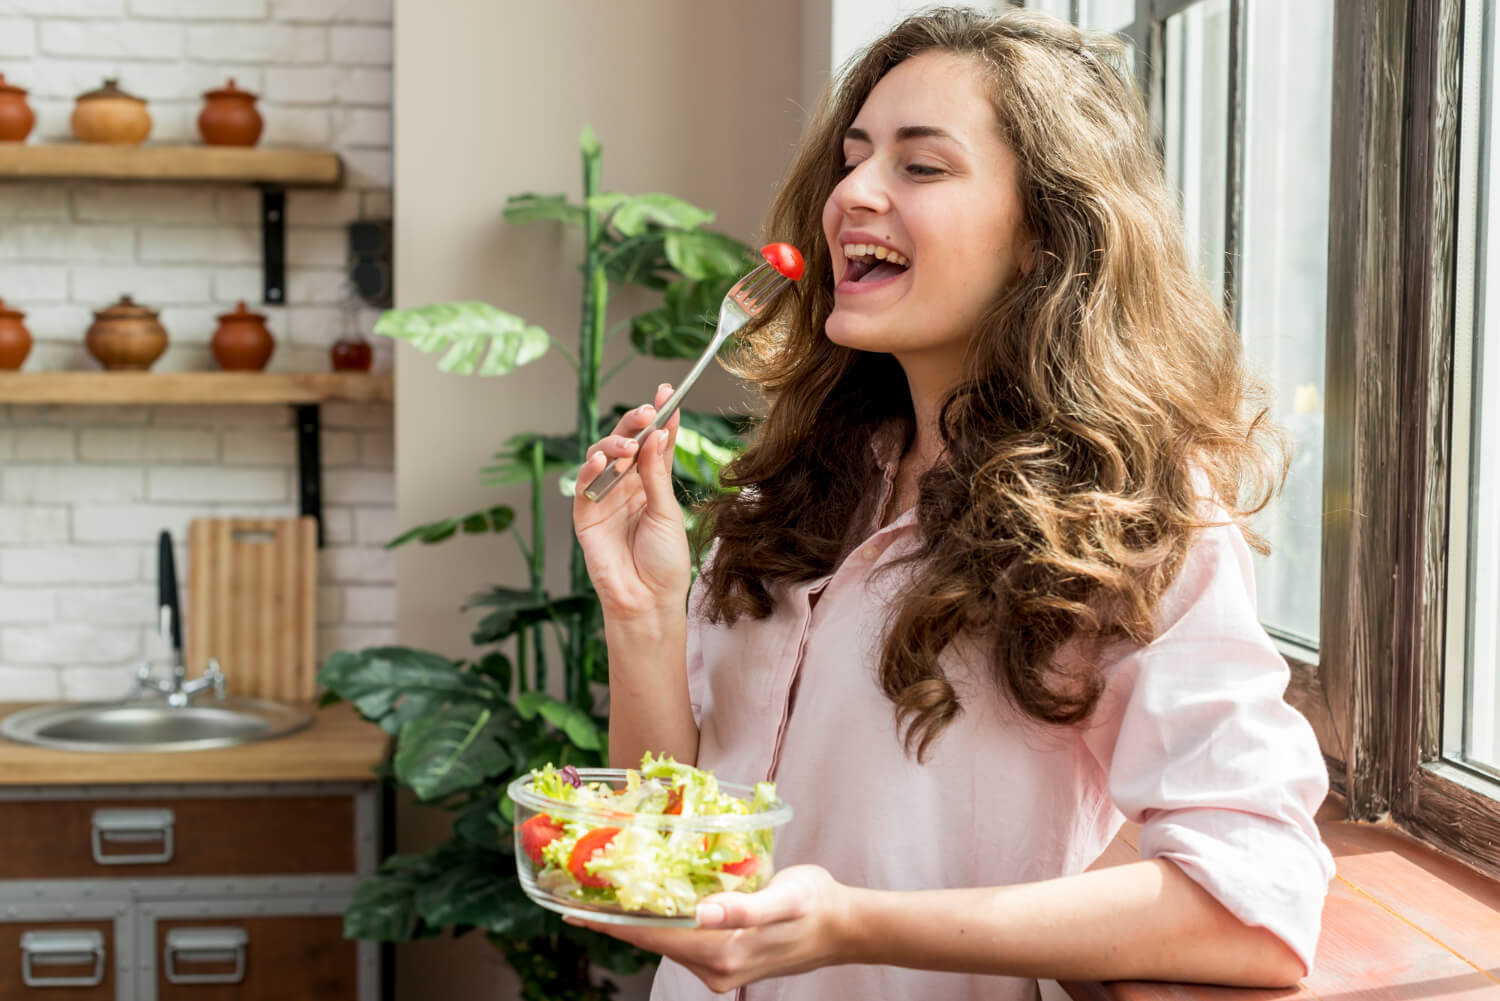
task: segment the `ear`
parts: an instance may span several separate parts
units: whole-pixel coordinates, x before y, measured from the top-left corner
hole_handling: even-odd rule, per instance
[[[1041,253],[1040,240],[1027,234],[1024,239],[1019,256],[1020,260],[1019,273],[1022,277],[1029,275],[1036,265]]]

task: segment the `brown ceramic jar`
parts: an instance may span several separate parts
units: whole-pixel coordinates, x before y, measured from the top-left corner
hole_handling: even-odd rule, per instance
[[[248,310],[244,301],[239,301],[236,310],[219,316],[219,325],[211,340],[211,348],[220,367],[226,370],[261,370],[266,366],[274,350],[275,341],[265,325],[265,316]]]
[[[3,73],[0,73],[0,142],[23,142],[27,137],[35,124],[35,115],[25,98],[27,90],[6,81]]]
[[[209,91],[204,94],[205,104],[196,122],[205,144],[231,146],[254,146],[260,137],[264,120],[255,106],[256,94],[237,87],[234,79],[230,78],[225,88]]]
[[[86,334],[86,348],[107,370],[147,370],[165,350],[168,342],[167,333],[157,319],[158,312],[134,302],[128,294],[106,309],[95,311],[95,320]]]
[[[8,305],[0,298],[0,370],[18,370],[28,355],[32,345],[31,335],[23,323],[24,313]]]
[[[103,88],[78,96],[70,121],[74,136],[83,142],[134,145],[143,142],[150,134],[152,123],[145,101],[120,89],[116,79],[106,79]]]

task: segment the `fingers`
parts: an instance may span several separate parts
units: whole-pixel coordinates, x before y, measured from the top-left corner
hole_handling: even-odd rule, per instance
[[[806,911],[806,900],[790,887],[773,884],[756,893],[722,893],[704,898],[697,906],[695,915],[700,928],[729,929],[748,928],[792,920],[802,916]]]

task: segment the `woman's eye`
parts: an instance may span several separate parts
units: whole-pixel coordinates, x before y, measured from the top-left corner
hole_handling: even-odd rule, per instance
[[[923,177],[933,177],[941,175],[944,172],[939,168],[921,164],[912,164],[907,166],[907,171],[914,176]]]
[[[854,164],[844,164],[836,169],[835,176],[841,179],[848,176],[853,170],[856,165]]]

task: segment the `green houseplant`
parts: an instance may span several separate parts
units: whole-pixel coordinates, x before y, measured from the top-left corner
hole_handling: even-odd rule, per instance
[[[387,777],[454,816],[451,839],[425,855],[396,855],[359,887],[344,920],[347,937],[391,942],[474,929],[486,934],[520,976],[526,999],[606,999],[617,989],[592,968],[630,974],[651,958],[612,939],[569,926],[525,897],[515,876],[508,781],[546,763],[586,766],[607,763],[605,700],[608,671],[600,612],[576,540],[568,556],[569,592],[559,595],[545,589],[545,491],[559,487],[568,494],[588,446],[617,421],[625,406],[601,412],[600,391],[614,370],[604,371],[605,343],[628,328],[634,357],[693,358],[706,346],[720,299],[753,261],[749,247],[706,227],[713,215],[666,194],[629,195],[600,191],[601,147],[591,129],[582,132],[583,200],[521,193],[508,199],[504,217],[510,222],[550,222],[578,227],[584,236],[582,314],[576,355],[534,325],[484,303],[462,302],[387,311],[375,331],[441,355],[440,370],[503,376],[553,350],[565,356],[577,375],[577,425],[566,433],[514,433],[482,473],[487,484],[529,487],[530,538],[519,529],[516,510],[503,504],[413,527],[389,544],[435,544],[471,536],[510,534],[530,568],[525,586],[496,586],[472,598],[464,608],[484,611],[472,633],[475,655],[463,660],[401,646],[334,653],[319,670],[325,705],[344,700],[396,738]],[[719,469],[734,455],[741,426],[721,416],[683,410],[674,463],[679,496],[686,507],[718,488]],[[660,292],[660,305],[608,328],[606,314],[611,286],[624,282]],[[561,678],[548,673],[555,656]]]

